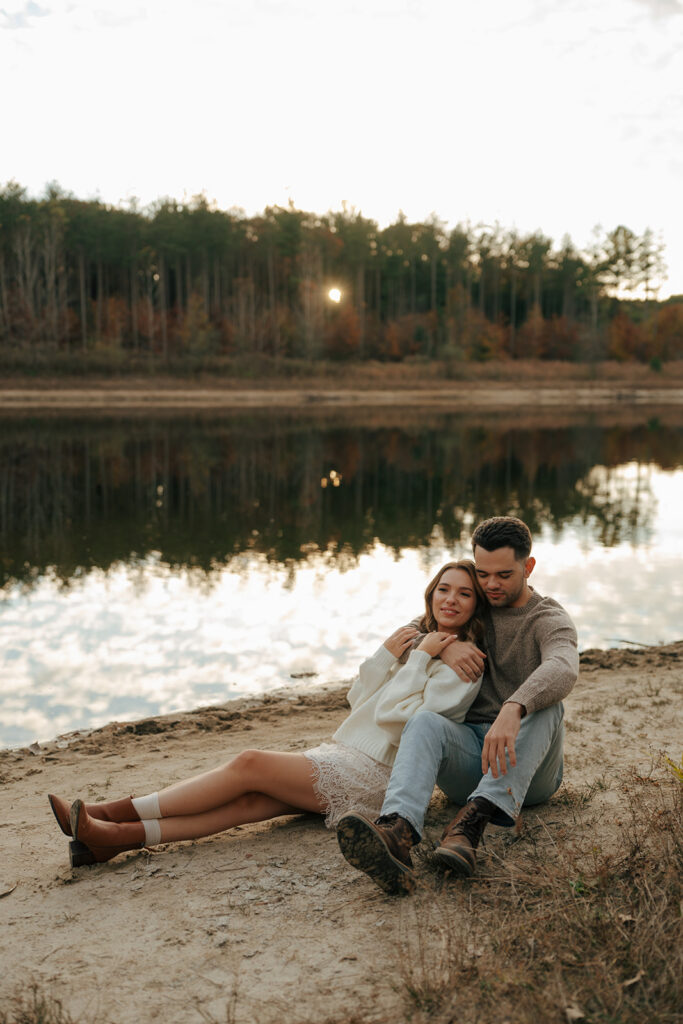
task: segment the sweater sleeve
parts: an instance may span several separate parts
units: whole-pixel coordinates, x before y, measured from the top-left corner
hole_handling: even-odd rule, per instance
[[[406,664],[399,670],[386,688],[386,692],[379,699],[375,713],[375,722],[392,735],[393,742],[398,745],[403,728],[408,720],[419,710],[428,710],[441,714],[454,721],[462,722],[481,685],[481,676],[476,683],[463,682],[456,673],[437,658],[433,658],[425,651],[413,651]]]
[[[578,677],[579,661],[576,630],[568,616],[559,617],[539,639],[541,663],[527,678],[524,682],[504,703],[514,702],[524,705],[527,714],[540,710],[564,699],[573,687]]]
[[[382,644],[375,653],[361,664],[358,676],[354,681],[347,694],[347,699],[351,708],[358,706],[375,694],[378,689],[383,685],[389,675],[397,660],[393,654]]]

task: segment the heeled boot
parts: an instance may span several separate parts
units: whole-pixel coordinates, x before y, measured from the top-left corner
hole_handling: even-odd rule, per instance
[[[141,821],[115,823],[95,818],[90,815],[85,804],[80,800],[76,800],[70,809],[70,826],[74,840],[70,845],[70,859],[72,868],[94,863],[104,863],[121,853],[131,850],[144,848],[145,842],[145,827]]]
[[[135,810],[131,797],[94,804],[85,804],[86,810],[91,818],[109,822],[132,822],[139,821],[140,817]],[[62,832],[69,837],[73,837],[70,823],[70,804],[62,798],[52,794],[48,794],[48,799],[53,813]]]

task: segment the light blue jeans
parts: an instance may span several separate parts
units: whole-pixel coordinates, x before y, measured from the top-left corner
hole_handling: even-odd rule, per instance
[[[456,723],[437,713],[426,711],[419,712],[405,725],[383,805],[381,815],[396,813],[410,822],[420,836],[423,832],[424,817],[436,783],[452,802],[463,805],[476,796],[484,797],[500,809],[491,822],[506,826],[513,825],[523,805],[532,805],[546,801],[560,786],[563,772],[564,711],[562,703],[526,715],[522,720],[515,746],[517,765],[495,780],[490,771],[482,778],[481,769],[481,753],[486,734],[492,723]]]

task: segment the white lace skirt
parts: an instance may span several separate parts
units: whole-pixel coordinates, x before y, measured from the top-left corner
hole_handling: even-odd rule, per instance
[[[322,744],[303,753],[313,764],[314,774],[313,779],[315,791],[327,807],[325,823],[328,828],[334,828],[343,814],[352,809],[373,820],[379,816],[392,768],[375,760],[363,752],[336,742]]]

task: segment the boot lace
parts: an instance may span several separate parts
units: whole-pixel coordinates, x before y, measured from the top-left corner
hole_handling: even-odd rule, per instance
[[[380,825],[386,825],[391,826],[395,824],[399,817],[399,815],[395,812],[387,815],[383,815],[375,819],[375,824]]]
[[[484,829],[490,818],[474,804],[467,808],[460,819],[452,824],[446,831],[446,836],[464,835],[475,848],[478,844]]]
[[[375,824],[392,830],[399,840],[404,843],[410,848],[420,841],[420,837],[414,830],[410,823],[405,820],[395,811],[390,814],[381,816],[375,820]]]

